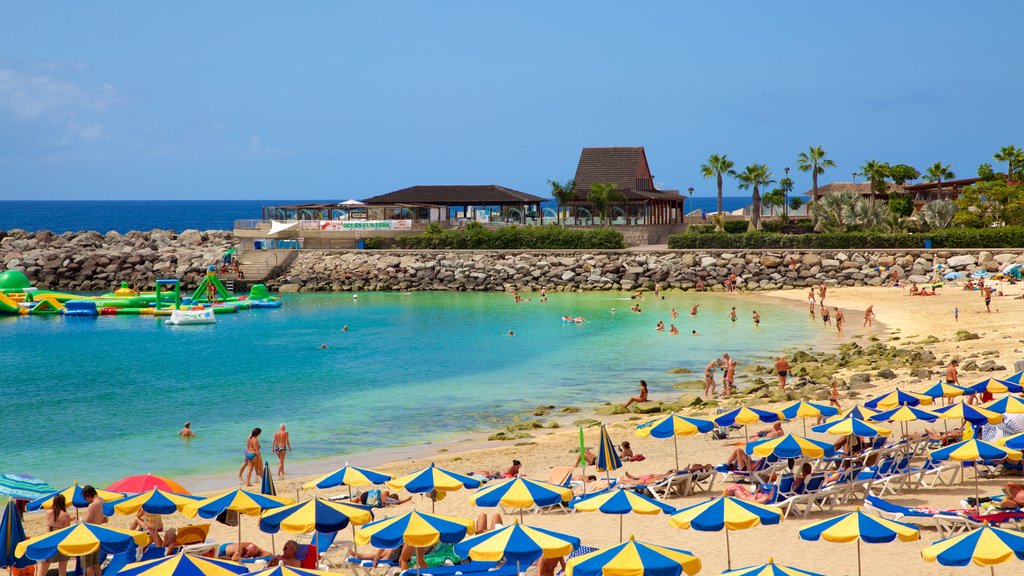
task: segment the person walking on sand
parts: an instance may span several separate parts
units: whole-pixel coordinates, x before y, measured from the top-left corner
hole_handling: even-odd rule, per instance
[[[716,383],[714,377],[717,361],[713,358],[704,370],[705,382],[705,394],[706,398],[714,398],[716,391]]]
[[[837,332],[841,334],[842,328],[845,318],[843,313],[839,307],[834,307],[835,324],[837,329]]]
[[[983,296],[986,310],[987,313],[991,313],[990,305],[992,297],[992,288],[989,286],[984,286],[981,290],[981,295]]]
[[[248,470],[246,481],[246,486],[252,486],[251,478],[254,471],[259,479],[262,474],[262,463],[260,455],[260,444],[258,438],[261,433],[261,429],[257,427],[253,429],[247,441],[244,453],[244,460],[238,474],[239,480],[241,482],[243,471]]]
[[[839,393],[836,381],[832,380],[830,387],[829,392],[830,405],[840,410],[842,409],[839,400]],[[821,422],[821,418],[819,416],[819,423]]]
[[[286,431],[286,427],[283,422],[274,436],[272,443],[272,450],[279,457],[278,476],[279,480],[284,478],[284,465],[286,453],[292,450],[290,439],[290,434]]]
[[[954,319],[955,323],[958,323],[959,310],[958,307],[955,307],[954,310],[953,315],[954,313]]]
[[[88,504],[85,514],[82,518],[82,522],[98,525],[106,524],[107,518],[103,511],[104,500],[98,496],[96,489],[92,485],[87,485],[82,488],[82,495]],[[100,551],[98,547],[95,552],[85,555],[79,557],[79,563],[84,568],[86,576],[101,576],[100,557]]]
[[[781,389],[785,390],[786,387],[787,377],[790,370],[790,366],[788,362],[785,358],[780,356],[777,359],[775,363],[775,367],[778,373],[779,384]]]
[[[873,311],[873,305],[869,305],[864,312],[864,322],[863,327],[872,327],[872,319],[875,315]]]
[[[819,299],[820,305],[824,306],[825,299],[826,297],[826,293],[827,289],[825,284],[821,283],[819,287]]]
[[[623,406],[626,408],[635,403],[640,403],[647,402],[648,394],[648,385],[645,380],[641,379],[640,382],[640,392],[638,396],[629,398],[628,402]]]
[[[960,386],[958,369],[959,363],[958,359],[954,358],[950,363],[945,372],[945,382],[949,385]],[[966,400],[969,405],[974,404],[975,395],[973,394],[968,395]]]
[[[734,386],[734,375],[736,366],[736,362],[728,353],[724,353],[723,357],[725,365],[723,379],[723,393],[726,395],[730,395],[735,391]]]

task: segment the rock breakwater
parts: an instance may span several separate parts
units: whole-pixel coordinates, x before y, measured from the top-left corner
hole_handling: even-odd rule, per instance
[[[523,252],[413,251],[303,252],[286,273],[267,282],[269,287],[290,291],[464,290],[468,291],[551,290],[605,290],[666,289],[694,289],[701,280],[709,290],[723,291],[725,280],[735,274],[739,289],[752,291],[794,288],[820,284],[851,286],[882,285],[894,270],[904,282],[938,282],[951,270],[968,274],[978,270],[997,272],[1014,263],[1024,263],[1024,252],[958,251],[834,251],[784,252],[754,251],[732,252],[699,251]]]
[[[186,230],[180,233],[161,230],[120,234],[113,231],[103,234],[91,231],[56,234],[49,231],[30,232],[21,230],[0,232],[0,263],[6,269],[21,270],[39,288],[92,291],[112,289],[117,283],[125,281],[144,289],[151,288],[157,278],[180,278],[186,286],[196,286],[205,273],[206,266],[219,262],[223,252],[233,244],[231,232]]]

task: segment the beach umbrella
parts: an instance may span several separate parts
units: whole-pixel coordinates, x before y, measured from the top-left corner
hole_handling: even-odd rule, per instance
[[[163,492],[188,495],[192,494],[178,483],[170,479],[149,474],[125,477],[109,485],[106,489],[110,491],[129,493],[143,493],[157,488]]]
[[[907,405],[906,405],[880,412],[869,419],[876,422],[900,422],[903,432],[903,436],[907,435],[905,423],[911,421],[921,420],[929,422],[934,422],[939,416],[928,410]]]
[[[26,540],[26,536],[17,506],[13,501],[8,501],[5,505],[2,518],[0,518],[0,567],[17,568],[22,568],[32,565],[33,560],[28,558],[19,558],[15,553],[15,549],[22,541]]]
[[[801,457],[810,458],[820,458],[826,456],[834,456],[835,448],[829,443],[790,434],[786,434],[785,436],[754,441],[747,444],[745,450],[746,454],[764,458],[773,455],[781,459],[793,459]]]
[[[263,475],[261,479],[260,493],[269,496],[277,496],[277,490],[269,469],[269,461],[265,461]]]
[[[957,460],[962,463],[968,461],[975,462],[979,460],[1019,460],[1023,457],[1020,451],[983,441],[976,438],[967,440],[932,451],[930,457],[932,461]],[[979,492],[977,467],[975,466],[975,477],[976,509],[980,512]]]
[[[675,527],[684,529],[691,528],[701,531],[725,531],[728,569],[731,569],[731,551],[729,539],[729,531],[751,528],[760,525],[771,525],[780,523],[783,518],[782,510],[775,506],[768,506],[727,496],[724,496],[680,509],[670,517],[670,523]]]
[[[934,385],[923,392],[922,393],[932,398],[952,398],[972,393],[967,388],[960,386],[946,383],[941,380]]]
[[[565,576],[680,576],[684,573],[692,576],[701,570],[701,560],[689,552],[684,550],[637,542],[631,537],[627,542],[570,559],[566,563]]]
[[[421,513],[414,510],[400,516],[377,520],[362,527],[356,534],[356,543],[364,545],[369,543],[380,549],[390,549],[399,547],[405,544],[417,548],[424,548],[440,542],[454,544],[462,540],[468,534],[474,534],[475,526],[472,521],[462,518]],[[419,562],[417,562],[417,575],[419,572]]]
[[[853,418],[861,420],[867,420],[872,416],[878,413],[878,410],[871,409],[860,405],[855,405],[844,410],[839,414],[828,419],[827,421],[832,422],[848,418]]]
[[[349,486],[351,496],[351,487],[357,487],[383,484],[392,479],[391,476],[367,469],[346,465],[341,468],[301,486],[303,490],[316,489],[323,489],[341,486]]]
[[[851,436],[869,437],[888,436],[891,434],[891,430],[863,420],[856,418],[847,417],[842,419],[829,422],[816,426],[812,427],[813,432],[823,433],[840,436],[844,435]]]
[[[259,522],[260,530],[273,535],[279,531],[295,534],[304,534],[312,532],[327,533],[337,532],[350,525],[364,525],[372,521],[374,517],[369,507],[345,502],[334,502],[318,498],[296,504],[264,511]]]
[[[631,490],[624,489],[620,487],[610,491],[592,494],[569,504],[573,509],[579,512],[600,512],[606,514],[619,515],[619,528],[620,542],[623,541],[623,516],[630,513],[645,515],[670,514],[675,512],[675,508]]]
[[[146,533],[135,531],[116,529],[83,522],[74,524],[66,528],[34,537],[17,544],[15,554],[39,561],[51,558],[59,553],[68,556],[81,556],[91,554],[99,550],[111,554],[123,553],[137,546],[145,546],[151,540]]]
[[[901,390],[898,386],[894,391],[885,394],[864,402],[864,406],[873,410],[887,409],[902,406],[917,406],[922,404],[927,405],[933,403],[933,399],[929,396],[923,394]]]
[[[1008,562],[1014,559],[1024,560],[1024,534],[1018,531],[1011,531],[986,525],[968,533],[938,541],[922,550],[921,555],[926,561],[938,563],[945,566],[967,566],[972,563],[979,566],[986,566],[990,568],[990,573],[994,575],[994,566]]]
[[[635,432],[638,437],[645,437],[649,436],[660,439],[672,437],[674,444],[676,469],[679,469],[678,444],[677,437],[709,432],[714,428],[714,423],[708,420],[685,417],[672,413],[664,417],[639,425]]]
[[[306,569],[304,568],[297,568],[281,565],[249,574],[249,576],[337,576],[337,573],[324,571]]]
[[[778,411],[781,416],[788,420],[794,420],[798,418],[803,419],[804,436],[807,432],[806,420],[809,418],[826,418],[837,415],[840,411],[835,407],[807,402],[800,400]]]
[[[1019,383],[1015,383],[1007,380],[1001,380],[993,378],[989,378],[968,387],[971,393],[979,393],[988,392],[993,394],[1012,393],[1019,393],[1024,392],[1024,388]]]
[[[82,494],[82,488],[76,481],[72,486],[60,491],[48,494],[28,503],[26,507],[28,511],[35,511],[41,509],[48,509],[52,508],[52,502],[54,497],[59,494],[64,495],[66,504],[77,509],[88,507],[89,503],[87,502]],[[123,493],[97,489],[97,496],[105,501],[119,500],[125,497]]]
[[[993,444],[1010,448],[1016,450],[1024,450],[1024,432],[1002,437],[993,441]]]
[[[1003,382],[1009,382],[1018,385],[1022,384],[1021,383],[1022,376],[1024,376],[1024,371],[1020,371],[1016,373],[1003,379],[1002,378]]]
[[[1001,414],[1024,414],[1024,400],[1018,396],[1008,395],[999,399],[980,406],[987,410]]]
[[[1003,420],[1003,416],[996,412],[991,411],[981,407],[976,407],[962,402],[934,409],[932,412],[945,420],[964,420],[975,426],[980,426],[986,424],[997,424]]]
[[[429,467],[412,473],[397,479],[389,480],[384,484],[395,490],[404,489],[411,493],[427,493],[431,492],[440,493],[458,490],[464,488],[477,488],[482,483],[476,479],[439,468],[432,462]],[[433,512],[436,498],[431,498],[431,508]]]
[[[0,495],[5,495],[11,498],[32,501],[43,497],[56,491],[54,487],[32,476],[23,474],[4,474],[0,476]]]
[[[773,558],[769,557],[768,563],[762,565],[746,567],[724,572],[720,576],[824,576],[821,574],[815,573],[793,567],[780,565],[775,564]]]
[[[455,545],[454,552],[459,558],[468,558],[480,562],[498,562],[504,558],[507,563],[515,563],[518,573],[521,565],[528,566],[541,557],[548,558],[559,558],[569,554],[580,545],[580,538],[547,530],[524,526],[517,523],[469,538]]]
[[[105,515],[110,516],[117,514],[128,515],[137,513],[140,508],[149,514],[171,514],[177,511],[181,511],[186,505],[201,501],[202,497],[178,494],[166,492],[160,489],[155,488],[140,494],[104,503],[103,510]]]
[[[600,431],[599,447],[596,464],[596,468],[600,471],[605,471],[607,479],[609,471],[618,469],[622,467],[622,463],[615,449],[615,445],[607,432],[606,427],[602,425]]]
[[[248,566],[234,562],[190,554],[177,554],[129,564],[118,572],[116,576],[229,576],[246,574],[249,570]]]
[[[516,478],[492,484],[478,490],[470,498],[470,504],[482,507],[502,507],[519,509],[521,522],[523,515],[523,510],[541,506],[549,506],[568,501],[573,497],[572,489],[566,487],[540,481],[523,478]]]
[[[759,422],[770,423],[778,421],[781,418],[777,412],[756,409],[743,406],[719,415],[712,420],[718,426],[727,426],[740,425],[744,426],[745,439],[748,439],[747,425]]]
[[[270,496],[244,490],[239,488],[213,497],[186,505],[182,510],[183,515],[191,518],[197,516],[208,519],[212,519],[227,511],[232,511],[243,515],[258,516],[266,510],[293,504],[293,500],[284,497]],[[238,527],[238,542],[242,542],[241,533],[241,518],[239,518]]]
[[[847,543],[853,541],[857,541],[858,575],[861,575],[861,542],[870,543],[889,543],[897,539],[907,542],[919,539],[920,535],[919,529],[911,525],[886,519],[866,513],[858,510],[815,523],[800,530],[799,537],[804,540],[815,541],[822,539],[830,542]]]

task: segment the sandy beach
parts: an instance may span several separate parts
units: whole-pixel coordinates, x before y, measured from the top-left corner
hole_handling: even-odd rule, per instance
[[[845,310],[848,324],[840,341],[853,340],[865,345],[871,338],[892,345],[921,341],[931,335],[939,340],[921,345],[945,364],[951,358],[993,360],[1007,369],[991,373],[963,371],[962,382],[974,383],[988,376],[1002,377],[1011,374],[1014,360],[1024,357],[1018,324],[1024,310],[1024,302],[1012,299],[1022,292],[1019,286],[1006,286],[1007,295],[993,299],[992,314],[985,313],[980,294],[948,285],[935,297],[909,297],[905,288],[829,288],[828,304]],[[530,440],[482,443],[478,440],[420,449],[421,458],[409,452],[390,456],[403,458],[378,465],[374,462],[351,462],[355,465],[370,465],[387,474],[400,475],[431,464],[460,472],[506,469],[514,457],[522,461],[524,475],[547,481],[550,468],[576,462],[577,428],[569,426],[554,430],[538,430]],[[832,515],[818,512],[803,518],[792,516],[779,526],[759,527],[731,534],[733,567],[762,563],[772,557],[779,563],[804,567],[828,574],[852,573],[856,568],[856,546],[823,542],[809,543],[797,539],[799,528]],[[725,534],[673,529],[665,516],[625,516],[625,532],[645,541],[689,549],[703,560],[702,574],[716,574],[726,569]],[[939,537],[938,532],[925,530],[919,542],[863,545],[865,573],[940,574],[982,574],[982,568],[953,569],[923,562],[918,551]],[[631,441],[635,452],[645,454],[646,461],[629,463],[612,475],[663,472],[674,466],[672,441],[636,438],[634,426],[653,417],[632,415],[601,417],[615,442]],[[596,514],[558,512],[526,516],[525,523],[578,535],[587,546],[602,547],[617,543],[618,518]],[[684,463],[721,463],[743,438],[734,434],[729,440],[716,441],[705,435],[679,438],[680,460]],[[889,499],[906,506],[956,507],[959,501],[974,493],[970,474],[965,485],[904,492]],[[896,387],[919,391],[933,384],[938,375],[924,381],[910,377],[905,366],[893,365],[897,378],[872,381],[873,389],[859,390],[861,401]],[[437,513],[474,518],[483,511],[491,515],[495,510],[474,508],[468,504],[469,491],[457,491],[437,504]],[[256,519],[243,518],[243,538],[270,548],[270,536],[258,532]],[[417,494],[409,504],[378,511],[378,518],[414,509],[430,511],[430,502]],[[278,494],[294,497],[299,486],[310,478],[290,478],[277,482]],[[668,503],[680,508],[718,494],[720,483],[714,492],[670,499]],[[805,290],[771,292],[766,297],[806,303]],[[214,523],[212,534],[219,541],[235,541],[237,529]],[[862,311],[872,304],[878,320],[886,327],[864,328]],[[43,515],[33,513],[26,518],[29,535],[42,532]],[[996,493],[1006,479],[981,479],[981,494]],[[679,390],[651,390],[652,399],[670,400],[679,395]],[[979,340],[954,341],[957,329],[978,333]],[[178,526],[190,523],[180,515],[165,517],[165,526]],[[321,492],[301,491],[300,498],[338,494],[344,488]],[[599,429],[586,428],[587,446],[596,446]],[[119,516],[111,519],[113,526],[126,526],[129,520]],[[801,424],[785,423],[786,430],[801,434]],[[853,504],[836,508],[836,514],[853,509]],[[959,322],[954,322],[953,309],[959,307]],[[915,422],[909,428],[920,431],[925,426]],[[775,409],[783,404],[758,403]],[[855,401],[842,399],[845,408]],[[278,549],[285,538],[277,537]]]

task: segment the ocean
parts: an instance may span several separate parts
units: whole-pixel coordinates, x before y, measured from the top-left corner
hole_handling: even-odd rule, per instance
[[[94,230],[104,233],[112,229],[122,234],[132,230],[171,229],[179,232],[188,229],[211,230],[230,230],[237,219],[259,219],[262,206],[314,202],[328,202],[321,200],[226,200],[222,201],[0,201],[0,230],[20,229],[33,230],[47,229],[59,233],[69,231]],[[698,208],[708,211],[716,211],[717,199],[713,197],[694,197],[687,205],[687,211]],[[730,211],[742,208],[751,202],[748,196],[723,197],[723,208]]]
[[[672,387],[678,381],[699,379],[708,361],[727,351],[743,365],[772,362],[767,352],[819,341],[821,327],[809,320],[803,308],[748,295],[673,293],[660,300],[644,298],[642,315],[629,311],[631,300],[624,293],[551,293],[547,302],[514,303],[509,293],[410,293],[286,294],[283,308],[219,316],[217,325],[171,327],[152,317],[0,317],[0,390],[4,443],[0,456],[0,471],[34,474],[57,487],[76,481],[104,486],[123,476],[150,472],[178,479],[192,489],[232,485],[250,429],[262,427],[265,458],[273,431],[286,422],[296,450],[289,457],[290,472],[317,473],[350,460],[365,463],[369,453],[461,440],[497,430],[540,405],[587,407],[603,401],[623,402],[637,392],[639,378],[649,381],[652,399],[674,400],[687,390]],[[176,434],[188,419],[199,437],[183,442]],[[680,336],[654,331],[657,320],[677,324]],[[562,315],[584,316],[585,324],[564,324]],[[737,306],[739,321],[728,321],[729,307]],[[754,309],[762,314],[759,328],[750,321]],[[668,374],[673,367],[691,369],[693,374]],[[693,303],[701,303],[697,317],[688,315]],[[677,307],[680,317],[672,321],[670,308]]]

